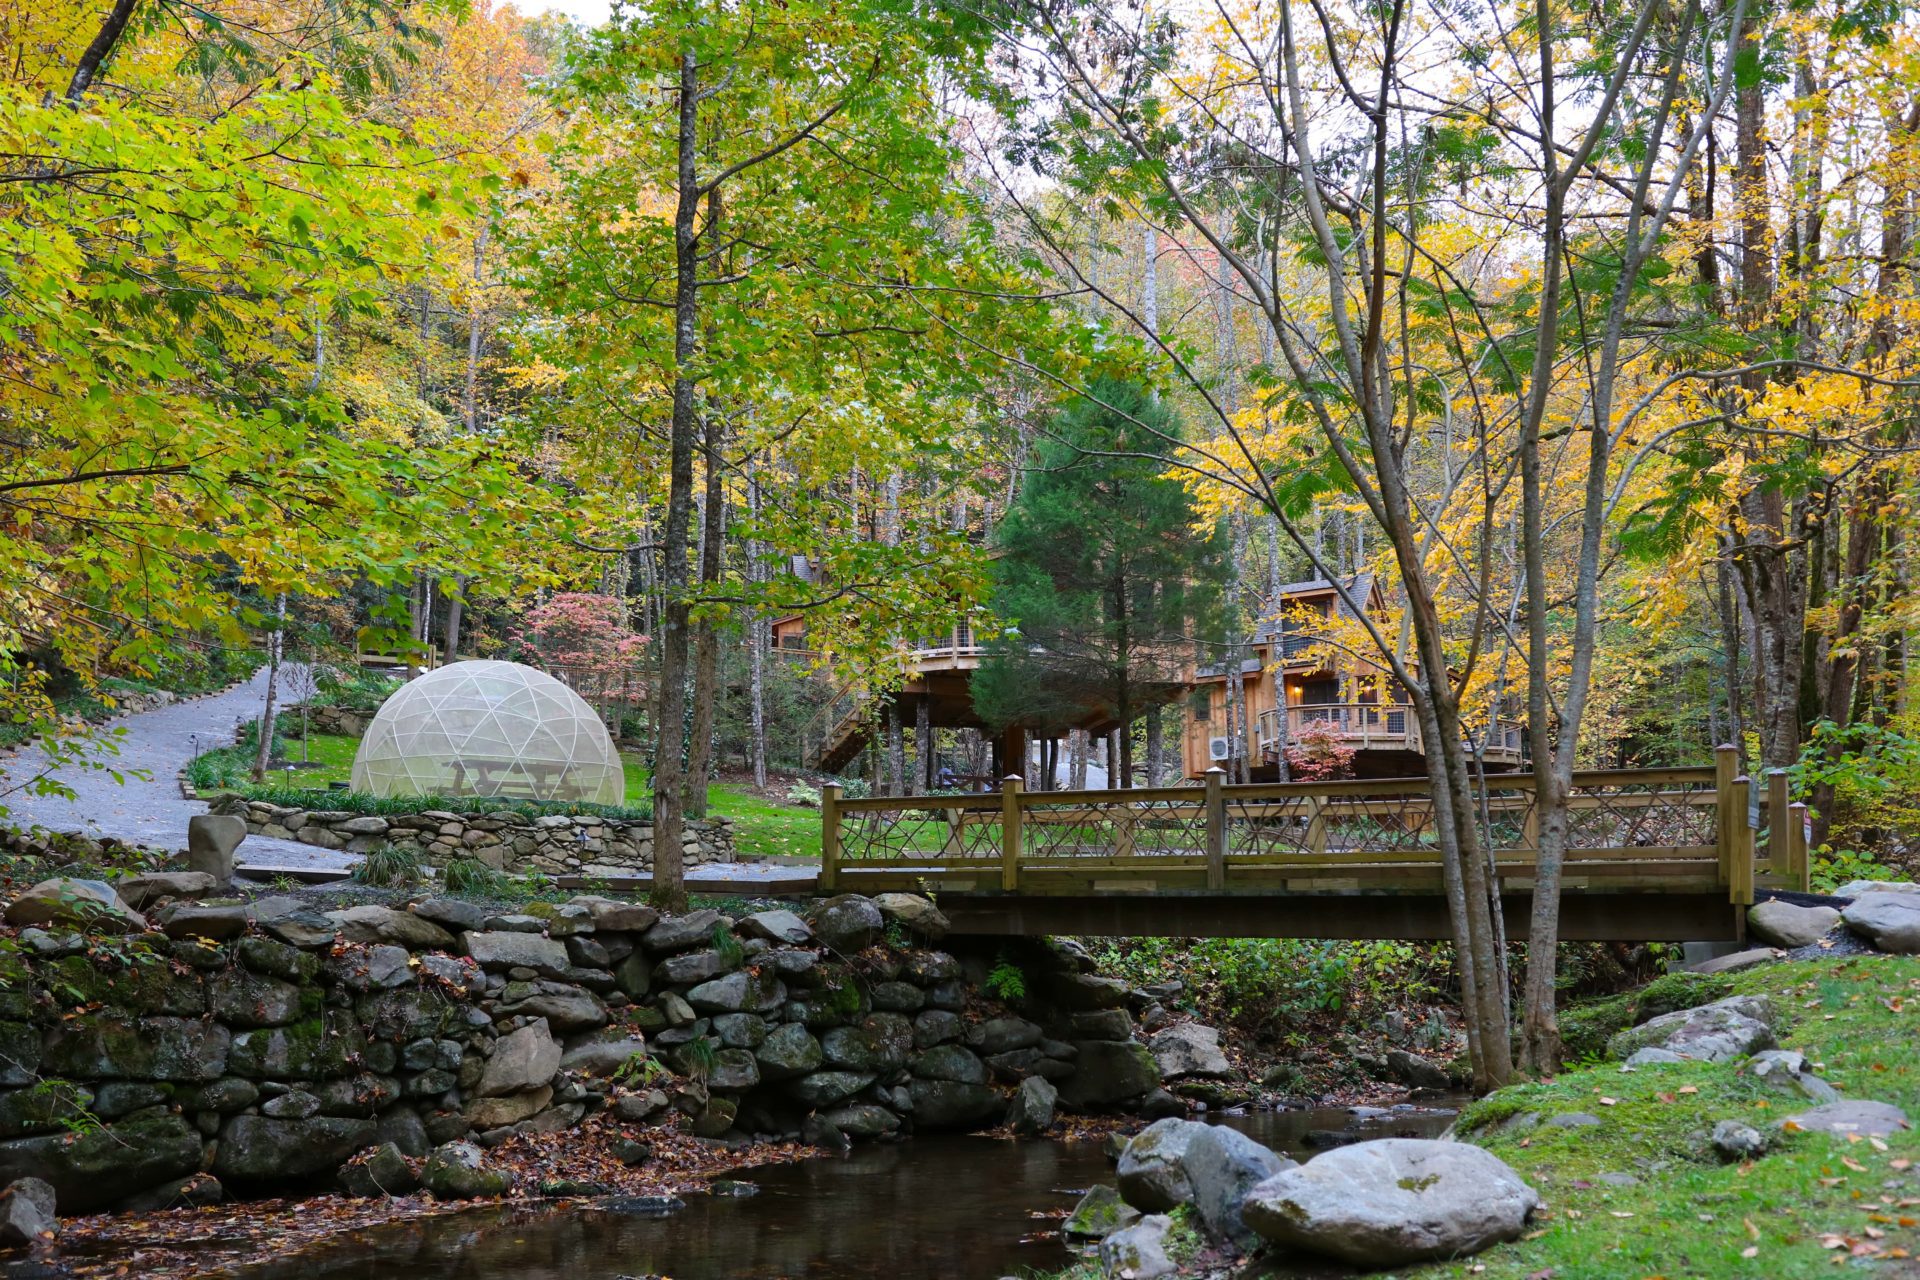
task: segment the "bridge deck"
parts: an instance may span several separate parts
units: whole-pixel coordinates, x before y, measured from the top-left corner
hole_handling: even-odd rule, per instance
[[[1014,778],[999,793],[847,800],[825,789],[822,892],[933,891],[957,930],[986,933],[1442,938],[1450,936],[1430,789],[1424,779],[1228,786],[1216,770],[1203,787],[1027,793]],[[1757,808],[1726,750],[1712,767],[1577,773],[1563,880],[1562,935],[1571,940],[1728,940],[1740,937],[1756,883],[1804,889],[1808,865],[1799,805],[1788,806],[1784,776],[1774,776]],[[1500,883],[1510,938],[1525,939],[1539,831],[1531,776],[1491,776],[1473,798],[1479,828]]]

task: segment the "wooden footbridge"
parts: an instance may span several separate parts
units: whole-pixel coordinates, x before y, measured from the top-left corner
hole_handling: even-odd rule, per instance
[[[1028,792],[1012,777],[999,792],[848,800],[824,787],[821,892],[933,891],[957,931],[971,933],[1442,939],[1451,936],[1427,780],[1226,785],[1216,768],[1203,786],[1104,791]],[[1760,785],[1737,775],[1733,750],[1724,747],[1713,766],[1576,773],[1563,884],[1561,935],[1567,940],[1734,941],[1744,937],[1744,913],[1759,886],[1805,891],[1808,872],[1803,806],[1789,803],[1785,774],[1773,773]],[[1526,939],[1538,832],[1531,776],[1489,775],[1473,794],[1481,835],[1499,881],[1508,937]]]

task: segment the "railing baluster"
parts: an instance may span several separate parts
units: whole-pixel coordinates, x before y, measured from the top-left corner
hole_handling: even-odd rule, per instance
[[[1205,777],[1205,810],[1206,832],[1207,884],[1209,891],[1222,891],[1225,887],[1226,823],[1223,787],[1225,770],[1216,765],[1207,771]]]
[[[1002,795],[1003,845],[1001,853],[1001,886],[1003,891],[1012,892],[1018,889],[1018,863],[1021,852],[1023,831],[1023,814],[1020,802],[1024,784],[1021,775],[1010,775],[1003,780]]]

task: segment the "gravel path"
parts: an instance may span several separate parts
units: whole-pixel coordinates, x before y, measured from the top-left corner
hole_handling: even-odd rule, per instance
[[[237,720],[259,715],[265,693],[266,675],[264,667],[252,680],[223,692],[115,719],[111,726],[124,730],[113,766],[123,772],[124,781],[117,784],[107,771],[71,767],[61,777],[76,792],[73,799],[17,793],[6,798],[9,824],[80,832],[168,850],[185,849],[188,818],[207,811],[203,803],[181,797],[176,774],[199,751],[231,743]],[[258,835],[248,837],[236,854],[240,861],[298,867],[348,867],[359,857]],[[45,758],[36,746],[0,758],[0,776],[10,784],[30,778],[45,767]],[[127,770],[144,771],[148,777],[124,776]]]
[[[148,778],[128,776],[119,784],[106,771],[70,769],[64,779],[76,793],[73,799],[17,793],[6,798],[7,824],[114,837],[130,843],[171,850],[185,849],[188,818],[208,811],[203,803],[181,797],[176,774],[199,752],[232,742],[237,720],[260,714],[267,676],[264,667],[252,680],[223,692],[115,719],[111,725],[123,729],[115,769],[145,771]],[[238,863],[300,869],[346,869],[362,860],[358,854],[327,850],[293,841],[249,835],[235,853]],[[755,863],[713,863],[687,868],[687,882],[697,893],[702,881],[755,881],[771,886],[809,883],[817,874],[812,869]],[[0,788],[33,776],[44,766],[44,757],[36,746],[0,756]]]

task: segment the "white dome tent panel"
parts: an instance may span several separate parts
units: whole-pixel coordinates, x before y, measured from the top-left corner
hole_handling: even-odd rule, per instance
[[[361,742],[351,770],[351,788],[378,796],[495,796],[504,798],[619,804],[625,796],[624,773],[610,736],[592,707],[559,680],[530,666],[482,659],[455,663],[422,675],[395,692],[379,709]]]

